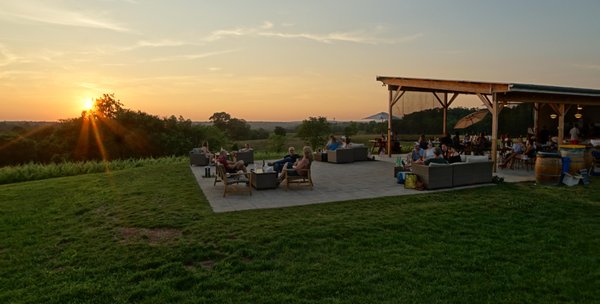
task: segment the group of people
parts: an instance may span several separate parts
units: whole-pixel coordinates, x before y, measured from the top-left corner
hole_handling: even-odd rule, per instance
[[[426,147],[424,150],[419,142],[415,142],[413,150],[407,155],[407,159],[408,163],[421,163],[427,165],[431,163],[447,163],[460,162],[460,157],[458,152],[454,148],[454,147],[445,143],[441,143],[439,147],[434,147],[432,142],[425,143]]]
[[[268,163],[268,165],[273,167],[273,170],[279,174],[279,181],[284,180],[288,175],[305,176],[307,175],[306,169],[309,169],[313,159],[312,149],[308,146],[304,146],[301,156],[295,153],[295,147],[288,147],[288,153],[281,159],[274,162]],[[227,151],[222,149],[217,156],[211,152],[208,146],[208,142],[204,141],[200,149],[201,152],[213,163],[218,163],[222,164],[226,172],[231,173],[235,173],[240,172],[247,173],[247,164],[245,164],[243,160],[235,160],[235,151],[231,153],[234,160],[231,160]],[[238,151],[240,152],[244,152],[252,150],[249,144],[245,144],[243,148]],[[285,169],[294,169],[292,170],[283,170]]]
[[[518,138],[514,144],[511,139],[505,135],[501,137],[502,142],[502,146],[501,151],[502,161],[499,166],[501,168],[513,168],[515,160],[520,159],[524,159],[535,158],[535,154],[538,149],[534,136],[528,136],[524,142],[522,138]]]
[[[329,139],[324,148],[325,151],[329,150],[333,151],[338,149],[341,148],[351,148],[352,145],[350,137],[344,136],[341,137],[341,140],[339,140],[333,135],[329,135]]]
[[[295,153],[295,147],[288,147],[288,153],[281,159],[274,162],[267,163],[270,166],[272,166],[274,171],[278,173],[278,177],[279,183],[288,177],[286,176],[307,176],[307,169],[310,169],[313,159],[313,153],[311,147],[307,146],[303,146],[302,156]]]

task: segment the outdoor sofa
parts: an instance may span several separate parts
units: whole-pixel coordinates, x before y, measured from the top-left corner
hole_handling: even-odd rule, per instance
[[[209,159],[201,152],[200,148],[193,148],[189,153],[190,161],[190,165],[203,166],[207,166],[209,163]]]
[[[243,160],[245,165],[252,164],[254,163],[254,152],[253,150],[250,150],[241,152],[243,151],[236,152],[236,161]]]
[[[330,150],[327,151],[327,161],[331,163],[349,163],[357,161],[363,161],[368,159],[368,147],[361,145],[357,145],[350,148],[340,148],[332,151]]]
[[[455,187],[463,186],[486,183],[491,183],[493,175],[493,162],[487,159],[483,160],[481,159],[473,160],[464,162],[459,162],[451,164],[431,164],[428,166],[421,164],[412,164],[412,172],[416,174],[423,182],[425,188],[430,190],[435,189]]]

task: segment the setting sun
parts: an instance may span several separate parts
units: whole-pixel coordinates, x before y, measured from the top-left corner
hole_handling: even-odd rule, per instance
[[[94,105],[94,103],[91,98],[88,98],[83,101],[83,110],[85,111],[89,111],[93,109]]]

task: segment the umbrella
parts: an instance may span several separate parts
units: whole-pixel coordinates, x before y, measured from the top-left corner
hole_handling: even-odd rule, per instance
[[[481,121],[487,115],[489,111],[486,109],[484,109],[467,115],[459,120],[454,127],[454,129],[463,129]]]
[[[386,112],[381,112],[364,118],[362,119],[367,120],[387,120],[389,116],[390,115]],[[399,117],[392,115],[392,119],[400,119]]]

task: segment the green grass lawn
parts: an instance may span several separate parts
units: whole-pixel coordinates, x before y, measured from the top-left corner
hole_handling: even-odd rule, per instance
[[[450,192],[352,201],[279,209],[213,214],[184,159],[177,163],[151,165],[118,171],[0,185],[0,303],[124,303],[129,302],[162,303],[447,303],[600,302],[600,179],[595,178],[588,187],[538,187],[532,184],[509,184]]]

